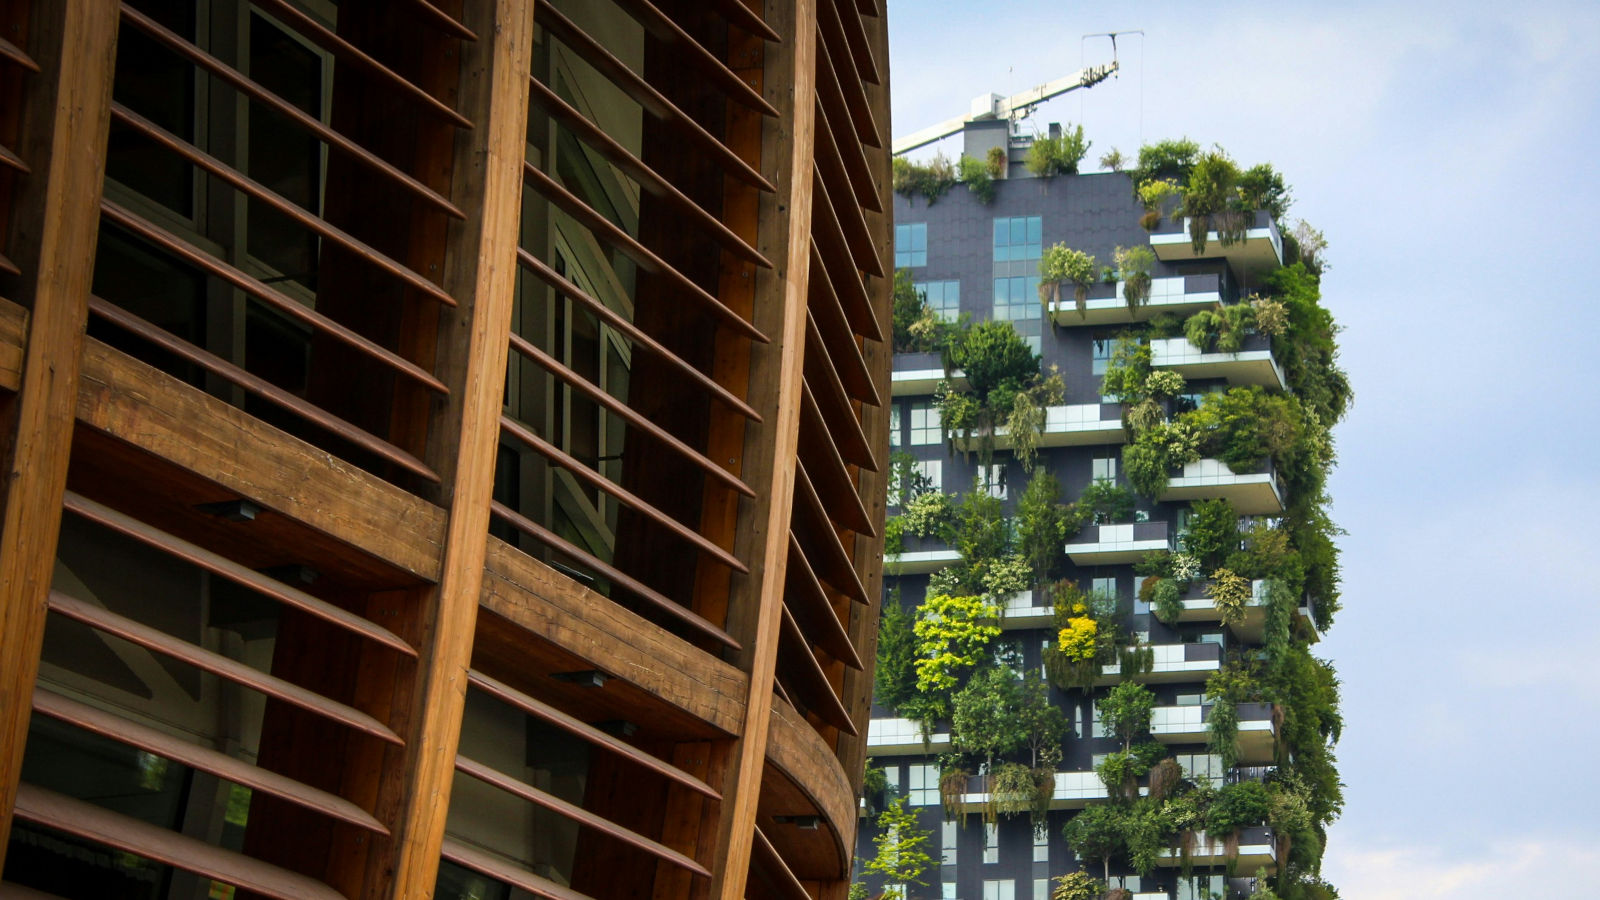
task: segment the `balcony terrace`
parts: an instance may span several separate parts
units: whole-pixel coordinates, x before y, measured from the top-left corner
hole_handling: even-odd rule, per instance
[[[941,353],[936,352],[896,353],[893,358],[891,390],[892,396],[932,396],[940,382],[948,377],[954,387],[964,388],[968,385],[965,373],[958,369],[950,371],[947,377]]]
[[[1264,703],[1242,703],[1237,706],[1238,720],[1237,739],[1240,763],[1254,765],[1270,763],[1274,758],[1274,731],[1272,705]],[[1204,744],[1208,736],[1207,724],[1214,704],[1178,706],[1156,706],[1152,713],[1151,734],[1154,739],[1164,744]]]
[[[1124,524],[1088,525],[1080,532],[1076,540],[1065,545],[1065,551],[1075,565],[1084,566],[1126,564],[1136,562],[1148,552],[1173,549],[1171,536],[1166,522],[1143,522]]]
[[[1235,634],[1247,642],[1258,643],[1263,639],[1265,618],[1265,579],[1256,579],[1251,582],[1252,591],[1250,599],[1244,603],[1243,619],[1232,627]],[[1221,620],[1221,613],[1214,600],[1206,595],[1206,583],[1200,582],[1192,585],[1182,597],[1182,610],[1179,615],[1177,622],[1216,622]]]
[[[1182,853],[1169,848],[1163,850],[1157,860],[1157,865],[1168,867],[1191,865],[1197,867],[1222,866],[1232,862],[1236,871],[1253,873],[1261,868],[1270,874],[1276,870],[1276,842],[1272,831],[1267,826],[1254,826],[1241,829],[1234,852],[1228,852],[1231,842],[1221,837],[1212,838],[1203,832],[1196,833],[1193,846],[1186,859]]]
[[[1224,299],[1222,276],[1216,273],[1153,278],[1149,297],[1145,303],[1130,311],[1124,295],[1124,281],[1111,284],[1101,282],[1090,286],[1083,311],[1079,312],[1071,287],[1064,288],[1062,299],[1049,303],[1048,316],[1056,325],[1066,326],[1127,324],[1146,320],[1159,313],[1174,313],[1185,316],[1219,303]]]
[[[1054,609],[1047,597],[1040,597],[1036,600],[1035,592],[1030,590],[1017,593],[1005,599],[1001,606],[1000,626],[1006,630],[1045,627],[1053,624]],[[1035,604],[1040,602],[1047,604],[1040,606]]]
[[[921,538],[908,534],[904,539],[904,550],[897,556],[885,555],[885,572],[891,575],[925,574],[940,570],[946,566],[960,561],[960,553],[937,538]]]
[[[1283,491],[1270,461],[1264,459],[1256,471],[1236,474],[1224,463],[1216,459],[1201,459],[1174,470],[1161,499],[1167,501],[1186,501],[1206,499],[1226,499],[1240,515],[1281,515],[1285,508]]]
[[[1224,378],[1232,385],[1258,385],[1274,391],[1286,390],[1286,380],[1282,368],[1272,355],[1270,335],[1250,334],[1244,337],[1240,351],[1231,353],[1202,350],[1182,336],[1149,341],[1152,368],[1173,370],[1187,379]]]
[[[1039,447],[1081,446],[1125,443],[1127,436],[1122,420],[1122,409],[1119,403],[1090,403],[1046,407],[1045,425],[1039,440]],[[994,445],[996,449],[1013,449],[1008,428],[1001,427],[995,434]]]
[[[1214,643],[1151,644],[1153,659],[1151,671],[1135,676],[1135,680],[1145,683],[1167,683],[1191,681],[1205,681],[1211,674],[1221,670],[1222,646]],[[1102,665],[1100,683],[1113,683],[1122,676],[1120,663]]]
[[[950,735],[948,731],[930,733],[925,742],[921,724],[915,720],[903,718],[872,718],[869,723],[867,741],[867,754],[874,757],[936,754],[950,750]]]
[[[1092,802],[1106,800],[1108,796],[1105,787],[1098,774],[1093,771],[1055,772],[1055,786],[1048,808],[1052,810],[1079,810],[1085,808]],[[993,798],[985,775],[969,776],[966,790],[959,801],[961,813],[981,813]],[[1139,787],[1140,795],[1148,794],[1148,787]]]
[[[1167,218],[1149,235],[1150,245],[1159,260],[1170,262],[1218,258],[1226,259],[1238,275],[1260,274],[1282,265],[1282,237],[1276,224],[1265,211],[1256,211],[1253,225],[1247,229],[1243,239],[1224,247],[1215,230],[1208,232],[1205,246],[1199,254],[1194,251],[1190,237],[1188,220]]]

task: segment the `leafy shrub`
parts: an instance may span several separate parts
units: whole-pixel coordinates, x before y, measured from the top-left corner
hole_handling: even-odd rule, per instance
[[[1183,550],[1197,559],[1203,569],[1210,570],[1220,567],[1222,560],[1239,547],[1238,515],[1227,500],[1196,500],[1191,506],[1191,511],[1188,521],[1188,529],[1183,538]]]
[[[1160,621],[1170,625],[1177,622],[1182,612],[1182,592],[1176,579],[1164,578],[1158,581],[1152,590],[1150,602],[1152,611]]]
[[[1102,393],[1113,397],[1121,404],[1134,404],[1147,398],[1146,384],[1151,371],[1151,353],[1149,345],[1129,336],[1118,337],[1103,377]]]
[[[965,371],[972,392],[980,403],[986,402],[995,390],[1004,390],[1014,394],[1039,374],[1039,359],[1009,321],[993,320],[975,325],[952,346],[952,363]]]
[[[1206,813],[1206,829],[1209,834],[1219,836],[1228,835],[1242,828],[1264,824],[1271,808],[1271,799],[1265,785],[1255,781],[1243,781],[1221,788]]]
[[[1139,200],[1145,209],[1139,221],[1142,227],[1147,231],[1153,231],[1159,224],[1169,202],[1174,198],[1181,197],[1181,190],[1175,182],[1163,179],[1156,179],[1139,184],[1136,190]]]
[[[927,598],[913,627],[917,641],[916,678],[917,690],[949,691],[959,683],[962,676],[982,661],[985,647],[1002,632],[997,623],[999,609],[976,596],[960,596],[935,595]]]
[[[1253,595],[1251,581],[1226,568],[1219,568],[1212,573],[1205,593],[1214,603],[1219,613],[1222,624],[1226,626],[1234,626],[1244,619],[1244,608]]]
[[[1057,138],[1044,137],[1036,138],[1028,150],[1026,166],[1036,177],[1049,177],[1060,174],[1074,174],[1078,172],[1079,166],[1092,142],[1085,140],[1082,124],[1063,129],[1061,136]]]
[[[1113,148],[1099,158],[1099,162],[1100,166],[1113,172],[1121,172],[1125,168],[1127,161],[1123,154],[1117,148]]]
[[[957,161],[959,179],[980,202],[987,205],[993,201],[996,193],[994,178],[988,163],[963,154]]]
[[[1150,396],[1157,399],[1170,399],[1182,393],[1187,384],[1182,375],[1173,371],[1164,369],[1152,371],[1146,380],[1145,389]]]
[[[1039,264],[1041,300],[1045,299],[1046,291],[1059,298],[1060,285],[1070,282],[1075,285],[1074,293],[1079,313],[1086,314],[1087,288],[1095,282],[1098,272],[1098,263],[1094,256],[1085,252],[1067,247],[1064,243],[1058,243],[1043,250]]]
[[[1141,186],[1153,180],[1166,180],[1176,183],[1185,182],[1201,151],[1197,142],[1184,138],[1164,140],[1141,147],[1137,165],[1132,174],[1135,186]]]
[[[1200,458],[1200,432],[1185,420],[1152,426],[1140,431],[1132,444],[1127,445],[1123,451],[1124,468],[1133,487],[1140,495],[1159,500],[1166,489],[1170,471]]]
[[[892,162],[892,189],[909,200],[919,195],[924,197],[930,206],[946,193],[957,183],[955,167],[948,158],[940,154],[926,164],[915,163],[902,157],[895,157]]]
[[[989,148],[986,158],[986,166],[992,179],[1000,179],[1006,177],[1008,164],[1008,154],[1004,147],[996,146]]]
[[[1096,701],[1103,723],[1111,736],[1123,742],[1124,751],[1131,749],[1133,740],[1149,733],[1150,721],[1156,697],[1148,688],[1136,682],[1125,681],[1116,685],[1103,697]]]
[[[1135,513],[1136,498],[1133,492],[1127,488],[1107,480],[1095,480],[1085,487],[1077,502],[1079,506],[1092,512],[1095,522],[1103,524],[1131,521]]]
[[[1148,300],[1152,284],[1152,274],[1155,258],[1153,251],[1148,246],[1136,246],[1131,248],[1118,247],[1114,252],[1114,260],[1124,282],[1124,295],[1128,310],[1133,311],[1143,306]]]
[[[1275,337],[1283,335],[1289,327],[1289,316],[1287,307],[1282,301],[1268,297],[1252,296],[1250,303],[1254,313],[1255,326],[1261,332]]]
[[[1088,662],[1095,658],[1097,651],[1098,622],[1084,613],[1068,619],[1067,625],[1058,632],[1058,651],[1070,662]]]
[[[939,536],[947,539],[955,520],[955,510],[950,496],[939,491],[928,491],[917,495],[905,505],[902,518],[904,532],[925,538]]]

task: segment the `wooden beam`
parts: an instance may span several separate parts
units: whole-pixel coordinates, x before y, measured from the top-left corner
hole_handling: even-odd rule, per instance
[[[453,196],[468,215],[463,227],[452,230],[444,270],[444,287],[463,302],[446,313],[440,328],[438,374],[451,390],[452,402],[441,410],[429,432],[427,461],[442,475],[448,518],[442,567],[429,640],[424,650],[418,714],[413,720],[393,890],[397,897],[430,897],[436,880],[465,701],[477,609],[482,586],[514,290],[529,96],[527,86],[534,46],[532,0],[483,0],[467,4],[464,25],[485,38],[462,47],[461,111],[478,126],[459,135]]]
[[[763,154],[770,153],[777,167],[782,213],[764,218],[763,225],[775,226],[775,233],[762,235],[763,242],[781,240],[781,277],[764,296],[766,300],[782,319],[772,348],[779,356],[752,376],[751,396],[775,401],[774,415],[768,419],[772,434],[762,436],[765,475],[763,520],[750,523],[761,538],[758,592],[750,597],[755,609],[745,667],[751,677],[744,725],[734,747],[719,832],[720,863],[713,878],[712,895],[720,900],[739,900],[745,896],[769,733],[788,556],[788,534],[794,501],[796,449],[799,435],[808,292],[815,115],[814,95],[817,60],[817,14],[814,0],[798,0],[771,17],[771,23],[785,38],[785,44],[768,50],[764,77],[767,93],[778,99],[783,127],[779,147],[763,141]]]
[[[244,498],[324,533],[420,579],[437,581],[445,522],[443,511],[410,493],[283,432],[249,414],[91,338],[84,345],[76,415],[85,424],[206,479]]]
[[[868,605],[849,604],[849,638],[864,659],[875,658],[883,579],[883,542],[881,525],[886,513],[887,471],[878,472],[860,471],[857,488],[872,521],[879,526],[876,540],[860,535],[855,538],[854,563],[871,601]],[[866,754],[866,724],[870,715],[872,671],[843,673],[843,694],[852,719],[859,724],[860,736],[841,735],[836,754],[855,794],[860,790]],[[892,252],[893,233],[891,188],[889,181],[890,156],[885,148],[863,148],[869,166],[878,174],[877,187],[883,213],[866,212],[867,223],[881,254]],[[889,397],[893,348],[884,343],[866,342],[862,349],[863,360],[880,396]],[[888,407],[861,408],[861,419],[875,459],[888,459]],[[886,15],[876,15],[862,20],[868,43],[879,60],[887,60],[888,35]],[[884,65],[879,84],[864,86],[877,121],[889,121],[890,73]],[[892,302],[892,285],[888,279],[875,279],[868,285],[878,320],[887,322]],[[855,847],[856,818],[839,823],[848,847]]]
[[[98,228],[98,209],[102,191],[118,16],[114,6],[98,0],[66,0],[40,5],[31,27],[40,74],[29,80],[22,104],[26,114],[20,152],[37,166],[17,197],[11,247],[21,273],[18,301],[31,310],[17,399],[0,431],[4,459],[5,491],[0,518],[0,674],[0,866],[8,843],[46,618],[47,598],[54,567],[78,390],[78,372]]]

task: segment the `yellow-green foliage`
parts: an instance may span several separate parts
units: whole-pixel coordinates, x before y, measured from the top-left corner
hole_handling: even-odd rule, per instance
[[[1251,581],[1226,568],[1219,568],[1212,573],[1210,583],[1205,590],[1216,606],[1223,624],[1230,627],[1243,620],[1245,604],[1252,598],[1252,588]]]
[[[999,608],[976,596],[955,597],[939,594],[928,598],[914,627],[919,650],[916,664],[918,690],[951,690],[958,684],[961,676],[979,662],[987,645],[1002,632],[998,624]]]
[[[1098,624],[1096,620],[1088,615],[1088,609],[1081,604],[1074,606],[1072,616],[1068,619],[1066,627],[1061,629],[1058,636],[1058,647],[1063,656],[1073,662],[1084,662],[1094,659],[1097,649]]]

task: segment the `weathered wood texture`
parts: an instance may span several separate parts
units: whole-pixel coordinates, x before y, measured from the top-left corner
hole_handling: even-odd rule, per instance
[[[772,404],[766,432],[747,439],[745,457],[763,471],[746,473],[763,484],[764,499],[748,509],[750,539],[759,542],[759,568],[753,567],[758,588],[743,599],[753,613],[747,626],[750,638],[744,665],[751,679],[743,729],[734,746],[718,842],[720,860],[711,893],[722,900],[743,898],[749,873],[771,717],[788,557],[788,531],[795,499],[796,453],[800,424],[808,285],[814,131],[814,105],[801,99],[813,96],[816,62],[816,8],[812,0],[800,0],[769,17],[769,24],[785,38],[785,44],[767,48],[763,77],[765,91],[773,100],[785,129],[767,129],[761,144],[762,159],[770,160],[779,197],[766,199],[760,222],[762,247],[772,242],[782,262],[768,285],[757,280],[758,318],[775,317],[774,342],[752,361],[751,395]]]
[[[0,512],[0,631],[6,646],[0,656],[0,836],[9,835],[45,623],[47,597],[53,569],[74,421],[79,365],[103,180],[117,21],[116,9],[98,0],[65,0],[39,8],[32,20],[30,53],[41,71],[28,81],[23,101],[25,118],[19,152],[33,167],[17,199],[10,248],[20,272],[17,301],[31,309],[17,397],[0,427],[5,469],[3,508]]]
[[[856,536],[853,558],[872,603],[865,606],[850,604],[848,629],[851,643],[864,660],[875,659],[883,580],[883,523],[886,516],[887,465],[878,472],[859,470],[858,492],[879,537]],[[855,795],[859,792],[867,753],[866,736],[871,707],[873,670],[844,672],[842,693],[852,719],[858,724],[859,735],[841,735],[836,753]],[[891,186],[887,177],[890,156],[887,148],[863,148],[872,171],[880,174],[876,186],[879,212],[863,211],[883,259],[893,259],[893,234]],[[890,395],[892,347],[885,343],[867,343],[860,351],[878,397]],[[860,413],[873,458],[887,460],[889,451],[888,408],[863,406]],[[890,122],[890,75],[887,64],[877,67],[878,83],[865,86],[876,122]],[[860,17],[866,43],[878,60],[888,60],[887,14]],[[872,301],[880,321],[889,322],[892,316],[892,280],[879,278],[873,282]],[[840,825],[848,846],[854,847],[857,821],[853,816]],[[848,19],[853,13],[843,4],[840,12]]]
[[[463,300],[441,323],[438,373],[453,395],[430,429],[428,460],[442,476],[449,519],[429,641],[424,648],[421,697],[411,737],[393,890],[400,896],[430,897],[436,880],[471,660],[472,643],[482,583],[515,281],[523,163],[529,98],[527,86],[533,51],[533,3],[526,0],[497,0],[469,5],[465,26],[483,35],[483,40],[462,46],[461,110],[479,126],[460,135],[453,197],[460,199],[467,221],[448,236],[443,287]]]

